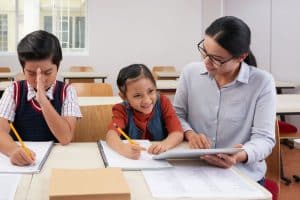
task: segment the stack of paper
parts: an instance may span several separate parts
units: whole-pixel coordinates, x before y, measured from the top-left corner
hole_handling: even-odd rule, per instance
[[[15,195],[15,193],[17,189],[18,184],[21,177],[21,175],[17,174],[1,174],[0,177],[0,200],[13,200]]]

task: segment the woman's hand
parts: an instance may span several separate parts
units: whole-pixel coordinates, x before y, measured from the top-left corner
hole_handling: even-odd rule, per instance
[[[204,160],[208,163],[212,165],[224,168],[230,168],[230,167],[235,165],[240,162],[244,162],[247,161],[247,153],[244,151],[242,151],[235,154],[230,155],[228,154],[207,155],[206,155],[199,157]],[[234,147],[236,148],[242,148],[242,146],[243,145],[239,144]]]
[[[188,141],[189,147],[193,149],[207,149],[211,147],[211,143],[207,137],[202,133],[196,133],[193,131],[187,131],[185,134],[185,136]]]

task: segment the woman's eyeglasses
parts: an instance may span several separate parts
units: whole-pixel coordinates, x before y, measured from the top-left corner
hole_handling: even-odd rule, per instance
[[[205,59],[207,56],[209,59],[214,65],[219,67],[225,63],[233,59],[235,57],[232,57],[228,59],[223,61],[217,58],[216,59],[214,55],[207,54],[207,53],[204,47],[203,46],[204,39],[200,41],[197,45],[199,51],[203,59]]]

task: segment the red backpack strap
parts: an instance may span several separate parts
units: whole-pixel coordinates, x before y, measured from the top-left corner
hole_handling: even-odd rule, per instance
[[[64,83],[62,87],[61,94],[61,102],[63,103],[66,97],[66,91],[69,85],[68,83]]]
[[[13,82],[14,90],[13,97],[15,101],[16,106],[16,110],[20,102],[21,86],[19,81],[15,81]]]

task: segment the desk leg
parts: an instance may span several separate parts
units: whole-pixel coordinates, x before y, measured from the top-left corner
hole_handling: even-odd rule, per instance
[[[285,177],[284,173],[284,169],[282,159],[282,154],[280,151],[280,173],[281,179],[286,183],[284,184],[288,186],[291,182],[291,180],[289,178]]]

